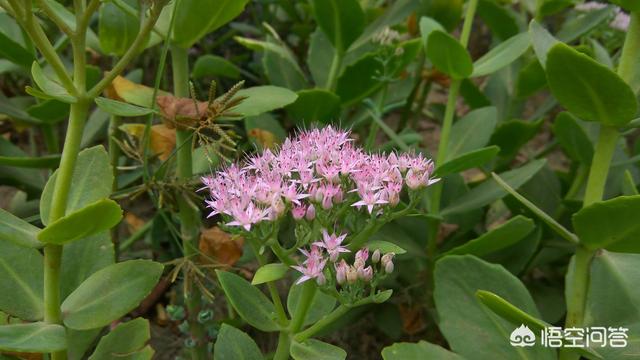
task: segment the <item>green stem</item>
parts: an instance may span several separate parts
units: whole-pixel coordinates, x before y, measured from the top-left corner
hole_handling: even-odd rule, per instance
[[[110,157],[110,163],[112,170],[113,176],[112,191],[115,193],[118,189],[118,176],[119,172],[118,167],[119,159],[121,154],[119,146],[117,142],[117,132],[121,122],[119,116],[111,115],[109,119],[108,142],[108,149]],[[116,262],[119,257],[120,248],[118,232],[118,228],[114,227],[111,231],[111,237],[114,245],[115,255]]]
[[[335,51],[332,61],[325,88],[331,91],[334,91],[337,84],[337,79],[339,75],[342,64],[343,56],[339,51]]]
[[[198,254],[198,245],[200,221],[198,211],[181,193],[177,195],[184,256],[188,258],[193,257]],[[207,355],[207,344],[205,338],[205,330],[197,318],[202,306],[201,294],[197,287],[192,287],[189,292],[184,294],[186,306],[189,314],[189,326],[190,334],[196,345],[191,350],[192,359],[205,359]],[[189,75],[188,50],[178,46],[171,46],[174,92],[176,97],[189,97]],[[179,180],[188,181],[193,177],[192,165],[191,142],[177,149],[177,175]],[[176,144],[183,144],[191,138],[192,134],[190,130],[176,130]]]
[[[448,156],[447,151],[449,145],[451,131],[456,110],[457,100],[459,93],[461,84],[461,80],[452,80],[449,91],[445,114],[442,126],[436,161],[436,165],[442,165]],[[427,244],[427,265],[429,276],[432,276],[434,268],[437,249],[437,241],[440,225],[440,221],[436,219],[431,219],[429,226]],[[468,44],[471,31],[478,3],[478,0],[469,0],[462,30],[459,42],[466,48]],[[430,211],[433,215],[437,216],[440,211],[440,204],[442,193],[442,181],[432,186],[431,192]],[[433,282],[429,282],[431,287]]]
[[[284,331],[281,331],[278,338],[278,342],[275,354],[274,355],[273,360],[289,360],[289,353],[291,340],[288,332]]]
[[[316,292],[317,286],[313,280],[308,280],[301,285],[303,288],[300,297],[299,301],[296,306],[292,319],[290,326],[291,333],[296,333],[303,327],[307,314]]]
[[[602,200],[611,162],[619,136],[618,129],[602,125],[600,129],[600,132],[589,174],[586,187],[584,202],[585,207]]]
[[[596,252],[579,246],[573,260],[573,266],[567,275],[567,316],[565,320],[565,328],[582,326],[584,321],[584,314],[590,278],[589,274],[590,264]],[[602,200],[612,160],[620,134],[617,128],[601,125],[599,137],[595,150],[587,182],[583,206],[586,207]],[[623,49],[618,72],[622,79],[631,85],[637,75],[638,71],[637,60],[640,55],[640,13],[634,11]],[[560,351],[561,360],[577,359],[578,356],[567,351]]]
[[[69,190],[79,151],[83,131],[88,112],[89,102],[85,100],[80,100],[76,103],[71,105],[69,122],[60,165],[55,183],[48,222],[51,223],[61,218],[65,215]],[[45,322],[52,324],[62,324],[60,306],[60,269],[63,247],[59,245],[46,245],[44,249],[44,284]],[[52,354],[51,360],[66,360],[66,350]]]
[[[279,321],[282,326],[287,326],[288,320],[286,313],[279,294],[274,281],[266,282],[270,295],[275,306],[276,312],[278,316]],[[256,239],[251,239],[249,241],[256,258],[260,266],[263,266],[267,263],[263,256],[260,253],[260,247]]]
[[[303,331],[298,333],[293,337],[296,342],[303,342],[318,333],[331,324],[339,319],[351,310],[351,307],[345,305],[341,305],[328,315],[324,317],[313,325],[307,329]]]
[[[637,84],[635,85],[635,89],[633,83],[638,76],[640,69],[638,58],[640,55],[640,12],[632,12],[630,23],[625,40],[618,69],[618,73],[622,79],[623,79],[632,86],[633,90],[637,92]]]

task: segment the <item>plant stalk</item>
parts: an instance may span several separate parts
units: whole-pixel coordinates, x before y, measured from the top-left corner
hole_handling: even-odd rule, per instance
[[[565,320],[565,328],[582,326],[584,321],[584,313],[590,278],[589,274],[591,262],[596,252],[579,246],[573,260],[573,267],[567,275],[567,316]],[[602,200],[612,160],[620,134],[617,128],[601,125],[600,132],[587,182],[583,206],[586,207]],[[618,70],[620,77],[632,87],[639,71],[638,60],[640,53],[640,13],[634,12],[631,16],[632,20],[626,37]],[[561,360],[577,359],[578,356],[567,351],[560,351]]]
[[[339,75],[341,66],[342,66],[343,54],[336,50],[333,57],[326,85],[326,89],[333,91],[335,90],[337,83],[337,79]]]
[[[184,196],[177,194],[184,257],[189,258],[197,256],[200,224],[198,210],[192,206]],[[188,314],[190,335],[196,343],[191,350],[192,359],[207,359],[207,343],[205,339],[205,330],[198,320],[198,315],[202,308],[202,297],[197,287],[191,287],[188,293],[184,294]],[[176,97],[189,97],[189,75],[188,50],[174,44],[171,49],[174,91]],[[193,177],[192,164],[191,143],[192,131],[177,129],[176,134],[176,144],[186,144],[177,148],[177,175],[179,180],[188,181]]]
[[[461,80],[452,80],[450,88],[441,132],[436,161],[436,165],[442,165],[448,156],[447,151],[449,144],[451,130],[456,111],[457,100],[459,93],[461,84]],[[435,256],[437,249],[437,241],[440,224],[440,220],[430,220],[429,235],[427,241],[427,258],[429,272],[432,276],[435,263]],[[478,4],[478,0],[470,0],[467,6],[467,9],[459,42],[466,48],[468,44],[471,31],[476,11]],[[434,215],[438,215],[440,211],[440,205],[443,183],[436,183],[432,188],[430,207],[430,212]]]

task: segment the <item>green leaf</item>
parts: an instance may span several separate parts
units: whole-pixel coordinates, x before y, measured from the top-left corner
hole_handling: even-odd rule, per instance
[[[37,234],[40,230],[40,229],[19,218],[5,210],[0,208],[0,242],[4,241],[8,241],[20,246],[26,247],[39,248],[44,245],[37,240]]]
[[[431,0],[422,2],[422,11],[428,16],[433,18],[444,26],[447,31],[453,31],[460,21],[462,16],[464,1],[462,0]]]
[[[162,274],[163,268],[162,264],[146,260],[130,260],[106,267],[96,272],[89,277],[65,299],[61,306],[63,321],[67,327],[77,330],[86,330],[105,326],[126,314],[133,309],[152,291]]]
[[[638,103],[635,95],[632,90],[617,74],[607,67],[584,55],[564,44],[557,44],[549,52],[547,62],[547,80],[551,90],[560,103],[579,118],[589,121],[596,121],[608,126],[622,126],[634,119],[638,109]],[[617,94],[611,97],[610,94]]]
[[[342,360],[346,359],[347,353],[342,349],[336,346],[313,339],[309,339],[302,343],[292,342],[290,349],[291,357],[295,360],[307,360],[311,359],[318,360]]]
[[[255,116],[284,107],[296,101],[298,97],[296,93],[285,88],[273,86],[258,86],[245,89],[239,91],[236,96],[241,97],[247,97],[239,105],[233,108],[233,112],[241,114],[246,117]]]
[[[387,241],[381,240],[371,240],[366,245],[370,252],[377,250],[379,250],[382,254],[393,253],[397,255],[405,254],[407,251],[401,247],[393,243]]]
[[[65,350],[67,348],[65,330],[63,326],[51,324],[41,322],[35,323],[6,325],[0,326],[0,350],[7,351],[27,352],[38,353],[47,353]]]
[[[140,20],[120,8],[113,2],[104,2],[100,5],[98,20],[98,33],[101,49],[107,54],[116,55],[121,56],[131,47],[140,29]],[[137,2],[128,1],[129,5],[136,5]]]
[[[206,77],[216,77],[220,76],[232,79],[240,79],[240,68],[228,60],[222,57],[214,55],[207,54],[202,56],[198,57],[193,67],[192,76],[195,79],[200,79]]]
[[[32,116],[46,123],[53,124],[57,123],[68,118],[70,109],[70,105],[56,100],[46,100],[33,105],[27,108],[27,112]]]
[[[69,94],[66,89],[65,89],[58,83],[46,76],[37,61],[34,61],[31,68],[31,73],[34,81],[42,92],[46,95],[54,99],[61,101],[65,103],[74,103],[78,100]]]
[[[34,321],[42,319],[44,314],[43,293],[43,256],[35,249],[18,246],[6,241],[0,241],[0,310],[6,313],[24,320],[29,320]]]
[[[219,282],[229,302],[238,313],[247,323],[260,330],[268,332],[273,331],[278,331],[280,328],[275,321],[275,310],[274,306],[261,291],[239,276],[232,273],[216,270]]]
[[[543,123],[543,119],[536,121],[513,120],[502,122],[491,136],[490,144],[500,146],[500,156],[509,160],[516,156],[521,147],[531,140],[539,131]]]
[[[65,299],[70,294],[88,278],[92,274],[114,263],[115,259],[114,248],[109,231],[105,231],[95,235],[84,238],[65,245],[62,256],[61,269],[61,299]]]
[[[501,6],[501,4],[491,0],[480,0],[477,9],[477,14],[482,20],[491,30],[494,36],[502,40],[505,40],[514,36],[520,31],[519,20],[513,10],[509,7]]]
[[[426,54],[436,68],[455,79],[463,79],[469,77],[473,71],[473,65],[472,60],[469,54],[459,41],[443,31],[435,30],[429,36],[426,50]]]
[[[475,295],[478,300],[497,315],[517,326],[523,324],[527,326],[536,333],[543,330],[551,325],[528,314],[493,292],[484,290],[478,290]]]
[[[88,236],[90,236],[111,228],[120,222],[122,218],[122,210],[118,204],[114,201],[109,199],[103,199],[65,216],[51,223],[38,234],[38,240],[45,243],[60,245],[72,242]]]
[[[40,170],[34,169],[18,168],[8,167],[0,165],[0,181],[5,185],[9,185],[25,191],[30,195],[35,196],[42,191],[44,184],[43,178]],[[9,157],[25,157],[28,155],[18,147],[2,137],[0,137],[0,154]]]
[[[463,360],[462,357],[439,346],[422,340],[417,343],[408,343],[404,342],[398,343],[385,347],[382,351],[382,356],[383,360],[410,360],[427,359],[450,360]]]
[[[462,213],[485,206],[505,196],[508,193],[492,178],[477,186],[462,196],[452,201],[441,213],[442,216],[449,216]],[[515,190],[525,183],[544,167],[546,160],[540,159],[531,162],[519,168],[505,172],[500,174],[500,177]]]
[[[426,50],[428,47],[428,40],[430,35],[435,31],[439,31],[446,32],[446,31],[442,25],[432,18],[423,16],[420,19],[419,25],[421,36],[423,42],[423,46]]]
[[[523,55],[530,47],[530,39],[529,34],[525,32],[514,36],[501,43],[479,59],[474,63],[472,77],[477,77],[491,74],[509,65]]]
[[[572,220],[575,231],[583,245],[591,250],[604,249],[620,252],[640,252],[640,244],[637,240],[640,236],[640,224],[636,216],[640,211],[640,196],[622,196],[609,200],[595,203],[584,208],[572,216]]]
[[[316,86],[321,87],[327,87],[327,83],[328,77],[335,53],[333,46],[327,37],[321,29],[317,28],[311,35],[308,53],[306,59],[307,65]]]
[[[330,313],[335,307],[336,303],[336,299],[332,296],[326,294],[321,291],[316,291],[304,321],[304,325],[311,325]],[[287,307],[288,311],[291,316],[294,314],[302,293],[302,286],[291,286],[287,299]]]
[[[543,68],[546,68],[548,52],[552,47],[560,42],[535,20],[532,20],[529,26],[529,33],[531,37],[531,42],[533,46],[536,55],[539,61]]]
[[[385,71],[384,67],[379,58],[380,54],[376,51],[363,56],[356,62],[346,67],[341,75],[338,79],[336,90],[336,94],[340,97],[343,105],[351,105],[375,93],[384,84],[378,80],[379,74]],[[422,43],[419,39],[415,39],[404,42],[399,45],[403,50],[401,55],[394,57],[387,66],[393,76],[398,76],[415,58],[421,49]]]
[[[479,167],[483,165],[496,157],[500,150],[499,146],[488,146],[490,147],[481,148],[476,150],[472,150],[463,154],[458,155],[455,159],[452,159],[437,167],[433,175],[440,177],[470,169]]]
[[[27,50],[24,44],[20,43],[20,39],[23,38],[21,30],[17,22],[4,11],[0,16],[0,57],[8,60],[27,69],[30,67],[35,58],[33,53]]]
[[[561,112],[555,119],[552,129],[555,137],[567,154],[571,159],[585,165],[590,165],[593,158],[594,148],[585,131],[574,116],[567,112]]]
[[[284,277],[289,269],[289,267],[284,264],[280,263],[272,263],[261,266],[255,273],[251,283],[252,285],[256,285],[277,280],[278,280]]]
[[[611,0],[611,2],[616,4],[620,6],[629,11],[633,11],[635,12],[640,11],[640,3],[634,0]]]
[[[577,236],[566,229],[559,223],[545,212],[523,196],[514,190],[506,181],[496,174],[492,172],[493,179],[505,190],[514,197],[528,209],[536,215],[557,233],[567,240],[573,243],[577,243]]]
[[[451,131],[451,138],[447,150],[447,161],[455,159],[461,155],[481,148],[487,145],[490,139],[496,125],[498,116],[496,107],[486,107],[484,108],[476,109],[470,112],[460,119],[455,122]]]
[[[640,322],[640,289],[637,285],[640,278],[640,255],[617,253],[606,251],[600,251],[595,256],[591,264],[590,275],[590,282],[585,310],[585,325],[600,326],[620,326]]]
[[[215,343],[213,357],[217,360],[260,360],[264,358],[256,344],[251,337],[244,332],[226,324],[222,324]]]
[[[520,69],[516,83],[516,93],[519,98],[526,98],[536,93],[547,86],[546,75],[544,69],[538,60],[536,58]]]
[[[329,123],[338,118],[340,109],[340,98],[333,93],[322,89],[310,89],[297,92],[298,98],[294,103],[287,106],[286,109],[290,117],[292,117],[295,123],[308,125],[314,122]]]
[[[180,5],[176,11],[175,15],[173,31],[173,38],[174,42],[184,48],[189,48],[207,34],[219,28],[227,23],[237,16],[243,11],[248,0],[181,0]]]
[[[300,68],[296,57],[286,44],[278,38],[268,35],[266,41],[262,41],[248,38],[234,37],[240,44],[250,49],[257,51],[263,51],[264,55],[262,60],[263,70],[269,79],[271,84],[293,90],[297,90],[308,87],[304,74]]]
[[[490,264],[470,255],[459,256],[455,255],[445,257],[437,261],[435,271],[435,288],[434,297],[439,320],[439,327],[453,351],[464,357],[472,359],[555,359],[554,349],[542,348],[539,344],[524,351],[509,344],[509,335],[515,328],[512,324],[491,312],[475,297],[478,290],[485,290],[497,294],[518,308],[535,317],[540,317],[535,305],[524,284],[501,266]]]
[[[101,338],[94,352],[89,358],[89,360],[107,360],[124,357],[128,359],[143,359],[139,356],[133,357],[134,354],[144,349],[151,336],[149,324],[148,320],[142,318],[138,318],[127,322],[119,324],[117,327]]]
[[[588,33],[595,28],[604,22],[610,19],[615,7],[611,6],[607,6],[601,9],[596,9],[587,12],[575,17],[568,21],[564,22],[562,26],[556,34],[558,39],[564,42],[569,43]]]
[[[113,181],[113,175],[109,160],[109,156],[103,146],[97,146],[80,151],[71,181],[68,197],[66,214],[69,214],[97,201],[106,198],[111,194]],[[57,170],[49,179],[45,186],[40,202],[40,216],[43,224],[48,224],[50,208],[58,172]]]
[[[365,15],[357,0],[311,0],[314,16],[319,27],[323,31],[338,53],[345,53],[352,43],[363,33],[365,24]]]
[[[535,226],[533,221],[521,215],[518,215],[494,229],[483,234],[479,237],[454,248],[441,255],[441,256],[470,254],[480,257],[484,256],[505,248],[518,242],[524,238],[534,230]]]
[[[142,107],[102,97],[97,97],[94,101],[102,111],[112,115],[124,117],[135,117],[147,115],[156,112],[152,109]]]

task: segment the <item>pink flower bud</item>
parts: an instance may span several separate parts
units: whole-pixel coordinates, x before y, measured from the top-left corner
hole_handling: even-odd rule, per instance
[[[329,196],[324,196],[322,200],[322,208],[326,210],[330,209],[333,205],[332,202],[332,198]]]
[[[324,274],[322,273],[321,273],[317,276],[316,281],[319,286],[322,286],[326,284],[326,278]]]
[[[313,204],[310,204],[308,208],[307,207],[306,216],[305,214],[306,219],[310,221],[314,219],[316,215],[316,213],[315,208]]]
[[[349,267],[346,273],[347,282],[350,284],[354,284],[357,280],[358,278],[358,274],[357,270],[353,267]]]
[[[362,270],[362,274],[360,278],[361,279],[366,282],[370,282],[372,280],[373,276],[373,268],[370,266],[368,266],[368,267]]]
[[[355,260],[356,262],[360,262],[364,265],[366,262],[369,256],[369,252],[368,248],[362,248],[357,252],[355,256]]]
[[[305,217],[306,210],[305,206],[295,206],[292,210],[292,215],[295,220],[300,220]]]
[[[394,270],[394,263],[391,261],[389,261],[385,266],[385,272],[388,274],[392,273]]]
[[[344,259],[341,262],[335,265],[336,271],[336,280],[338,284],[343,285],[346,281],[346,275],[349,268],[347,264]]]
[[[371,259],[374,264],[376,264],[380,261],[381,255],[380,251],[381,250],[377,249],[373,252]]]

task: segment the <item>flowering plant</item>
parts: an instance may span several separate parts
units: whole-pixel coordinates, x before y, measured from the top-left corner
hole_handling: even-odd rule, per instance
[[[376,287],[384,277],[394,271],[394,253],[388,250],[390,244],[379,241],[367,245],[370,236],[382,226],[395,218],[409,214],[420,200],[423,190],[440,180],[432,177],[435,164],[421,154],[369,154],[354,145],[349,132],[329,127],[300,132],[296,137],[287,139],[277,151],[266,150],[261,154],[250,156],[241,164],[235,164],[201,180],[210,194],[205,203],[210,211],[209,217],[220,215],[224,220],[226,229],[245,238],[251,243],[263,267],[257,271],[256,278],[275,264],[266,265],[264,249],[269,248],[282,266],[294,268],[300,275],[293,286],[305,284],[303,298],[308,302],[298,307],[308,307],[316,288],[338,300],[342,305],[336,311],[340,313],[353,306],[383,301],[391,295],[391,291],[379,292]],[[301,314],[295,313],[291,321],[296,324],[280,331],[293,333],[300,342],[328,324],[313,325],[303,333],[298,317],[305,316],[306,309]],[[234,294],[225,283],[230,277],[219,272],[220,281],[240,316],[244,312],[233,302]],[[288,243],[280,241],[289,227],[293,229],[293,240]],[[268,285],[273,286],[272,282],[284,277],[285,271],[269,277]],[[276,308],[280,302],[278,293],[274,289],[271,293]],[[285,316],[280,319],[281,325],[287,324],[288,320]]]

